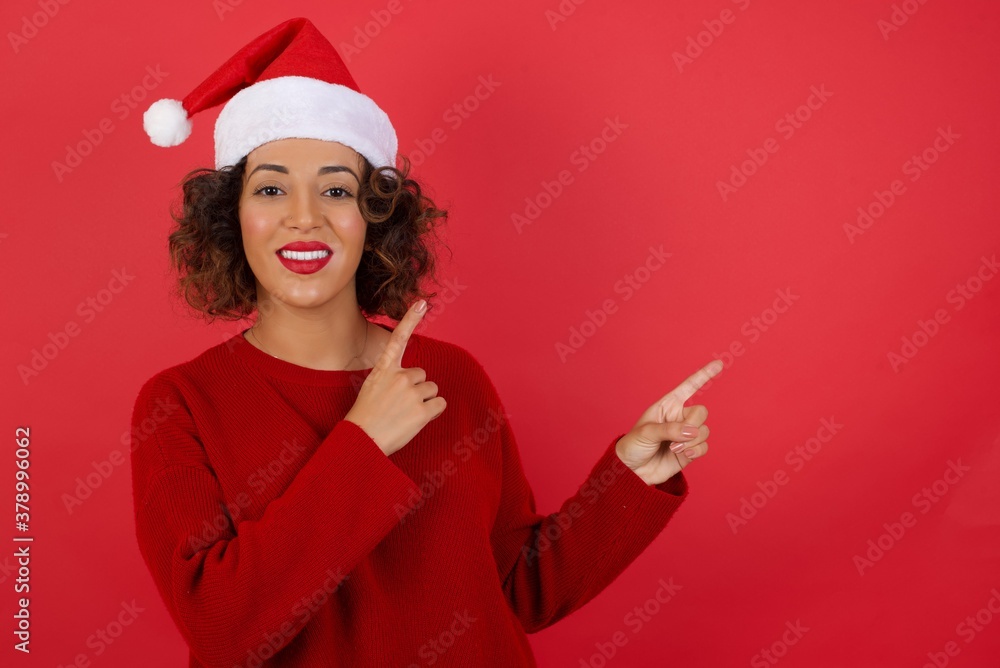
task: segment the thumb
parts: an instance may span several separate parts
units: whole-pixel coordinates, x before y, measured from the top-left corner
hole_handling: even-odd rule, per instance
[[[693,440],[698,434],[698,428],[693,425],[688,425],[682,422],[646,422],[639,428],[636,440],[638,444],[650,447],[654,446],[658,447],[664,441],[676,442],[685,442]]]

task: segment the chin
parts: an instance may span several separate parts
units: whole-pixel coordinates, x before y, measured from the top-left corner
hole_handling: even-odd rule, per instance
[[[307,286],[301,281],[297,286],[293,280],[290,286],[288,281],[280,281],[277,290],[272,283],[271,289],[265,285],[265,291],[277,300],[294,307],[307,308],[321,305],[333,299],[339,292],[331,286],[321,286],[317,285]],[[285,289],[281,289],[280,284],[284,284]]]

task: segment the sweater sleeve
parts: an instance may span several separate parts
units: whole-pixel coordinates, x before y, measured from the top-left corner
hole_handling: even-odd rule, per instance
[[[608,444],[587,477],[574,494],[563,503],[558,512],[545,516],[536,512],[534,496],[524,473],[516,441],[508,420],[499,429],[502,452],[502,483],[500,507],[492,531],[491,540],[503,588],[510,605],[527,633],[538,632],[580,608],[613,582],[624,570],[658,535],[687,496],[687,481],[680,472],[659,485],[648,485],[621,461],[614,448],[622,433]]]
[[[231,667],[263,651],[276,652],[289,643],[311,618],[316,598],[326,599],[347,575],[400,521],[394,505],[420,496],[419,487],[397,467],[357,424],[344,420],[338,422],[282,494],[270,502],[259,519],[234,521],[233,500],[228,501],[205,455],[190,409],[173,383],[148,383],[139,391],[132,417],[133,432],[148,436],[132,446],[133,490],[136,530],[140,551],[174,622],[194,654],[204,665]],[[163,412],[162,405],[176,406],[175,410]]]

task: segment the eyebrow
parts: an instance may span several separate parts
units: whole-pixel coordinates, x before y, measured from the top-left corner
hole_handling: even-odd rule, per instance
[[[360,183],[360,180],[356,173],[347,166],[339,165],[330,165],[321,167],[318,171],[319,176],[331,173],[348,172]],[[288,174],[289,172],[287,168],[281,165],[266,163],[262,163],[253,169],[247,176],[247,179],[259,170],[268,170]]]

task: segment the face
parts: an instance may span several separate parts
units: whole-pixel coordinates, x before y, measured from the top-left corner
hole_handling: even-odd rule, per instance
[[[360,212],[357,198],[362,159],[356,151],[338,142],[296,138],[268,142],[248,154],[239,206],[239,215],[245,254],[256,279],[259,300],[272,298],[292,306],[307,308],[321,306],[338,297],[356,302],[354,277],[363,251],[367,225]]]

